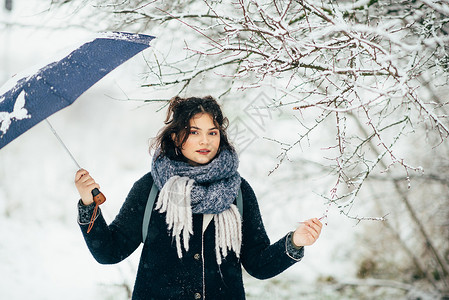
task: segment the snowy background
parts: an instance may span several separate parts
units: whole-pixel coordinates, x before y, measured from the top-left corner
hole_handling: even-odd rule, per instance
[[[77,215],[76,204],[79,198],[73,182],[77,169],[44,122],[40,123],[0,151],[0,299],[127,299],[127,286],[133,286],[140,248],[127,260],[116,265],[104,266],[95,262],[86,247],[76,221]],[[124,101],[128,98],[144,99],[149,90],[140,88],[144,71],[145,57],[151,50],[146,50],[115,70],[84,94],[71,106],[52,116],[50,120],[82,167],[87,168],[100,185],[108,201],[101,207],[106,219],[112,221],[133,183],[150,170],[149,143],[163,125],[165,111],[160,103],[144,104],[140,101]],[[265,119],[263,124],[239,113],[242,109],[237,101],[223,106],[229,120],[243,123],[254,131],[254,141],[240,153],[240,172],[250,183],[258,196],[262,214],[268,234],[273,242],[296,228],[297,222],[310,217],[321,216],[327,208],[320,194],[327,193],[332,184],[323,173],[307,179],[291,178],[291,168],[301,168],[301,165],[282,165],[272,176],[267,175],[277,164],[278,146],[262,137],[291,138],[291,111],[280,111]],[[304,260],[273,280],[259,281],[244,276],[249,299],[297,299],[296,295],[303,299],[336,299],[331,290],[320,284],[330,278],[349,280],[356,277],[357,270],[352,255],[353,249],[365,247],[355,242],[356,235],[364,235],[364,227],[341,215],[331,206],[326,225],[318,242],[307,248]],[[75,28],[56,28],[52,26],[52,18],[59,23],[71,15],[54,15],[32,1],[16,0],[11,14],[2,9],[0,15],[2,22],[22,24],[6,26],[0,33],[0,85],[16,74],[42,61],[48,60],[90,36],[91,32]],[[321,155],[304,148],[298,155],[306,154],[310,157]],[[160,96],[170,98],[170,90]],[[214,89],[210,88],[205,93],[214,95]],[[375,225],[381,235],[382,226]]]

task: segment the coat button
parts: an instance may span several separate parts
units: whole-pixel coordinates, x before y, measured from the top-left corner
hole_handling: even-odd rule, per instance
[[[200,293],[195,293],[194,296],[195,300],[196,298],[197,300],[202,298],[202,297]]]
[[[194,255],[194,259],[197,260],[199,260],[201,258],[200,253],[199,255],[198,253]]]

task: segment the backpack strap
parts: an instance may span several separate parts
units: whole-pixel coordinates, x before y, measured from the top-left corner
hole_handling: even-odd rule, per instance
[[[144,244],[147,236],[152,212],[156,197],[159,191],[157,187],[153,181],[153,183],[149,195],[145,209],[143,221],[142,226],[142,241]],[[239,211],[241,216],[243,217],[243,198],[241,189],[239,189],[239,190],[236,202],[237,202],[237,207]]]
[[[243,198],[241,188],[240,188],[238,192],[237,201],[237,207],[239,211],[242,218],[243,218]]]
[[[144,243],[146,239],[148,231],[149,225],[154,204],[156,197],[159,191],[156,185],[153,180],[153,184],[150,191],[145,210],[144,215],[142,226],[142,242]]]

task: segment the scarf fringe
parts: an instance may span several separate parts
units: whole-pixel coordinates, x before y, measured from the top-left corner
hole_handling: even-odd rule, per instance
[[[175,239],[178,257],[182,259],[182,247],[187,252],[189,249],[189,241],[190,237],[193,233],[193,221],[191,205],[191,191],[193,187],[194,181],[188,177],[172,176],[165,184],[161,190],[156,206],[156,210],[166,214],[166,221],[168,229],[172,231],[172,235]],[[223,259],[227,256],[229,250],[234,252],[239,259],[241,247],[242,237],[241,217],[237,207],[232,203],[229,209],[214,215],[215,235],[215,247],[217,263],[220,265]]]
[[[161,213],[166,212],[166,222],[168,226],[168,229],[172,231],[172,235],[175,239],[177,248],[178,257],[182,258],[181,241],[181,234],[183,238],[183,246],[186,252],[189,248],[189,238],[193,231],[192,214],[190,202],[190,193],[193,186],[194,180],[185,177],[173,176],[165,184],[160,193],[156,207]]]
[[[242,240],[241,217],[237,207],[233,203],[229,209],[221,213],[214,216],[215,232],[216,258],[219,265],[222,263],[222,257],[225,258],[230,250],[234,252],[239,259],[240,255],[241,245]]]

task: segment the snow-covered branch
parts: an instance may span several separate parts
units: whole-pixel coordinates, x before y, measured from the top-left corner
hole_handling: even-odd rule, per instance
[[[269,106],[287,110],[295,117],[288,141],[276,135],[265,138],[278,146],[277,163],[271,167],[270,175],[285,165],[293,165],[299,156],[306,155],[305,146],[312,148],[322,159],[319,171],[332,176],[321,195],[349,218],[357,220],[383,220],[384,211],[373,217],[362,217],[355,209],[357,201],[372,178],[383,178],[393,185],[393,192],[412,217],[412,221],[422,233],[424,244],[432,245],[430,234],[422,229],[423,223],[403,192],[398,189],[398,178],[411,190],[411,180],[422,175],[421,158],[414,160],[408,150],[424,144],[446,147],[449,134],[449,100],[446,87],[449,79],[449,0],[419,0],[415,1],[361,0],[320,1],[304,0],[247,0],[225,1],[190,0],[186,1],[96,0],[96,18],[89,18],[81,25],[88,27],[91,20],[95,22],[92,27],[98,30],[99,14],[112,18],[105,29],[138,31],[157,35],[151,56],[147,57],[148,69],[143,87],[154,89],[174,88],[176,94],[187,94],[193,90],[222,96],[223,101],[236,95],[232,92],[244,90],[246,95],[238,94],[242,102],[252,101],[260,91],[273,91]],[[443,282],[448,282],[448,267],[436,250],[438,242],[430,247]],[[417,144],[404,146],[402,141],[420,133]],[[447,180],[430,180],[441,184],[443,192],[447,187]],[[86,0],[73,0],[66,3],[76,5]]]

